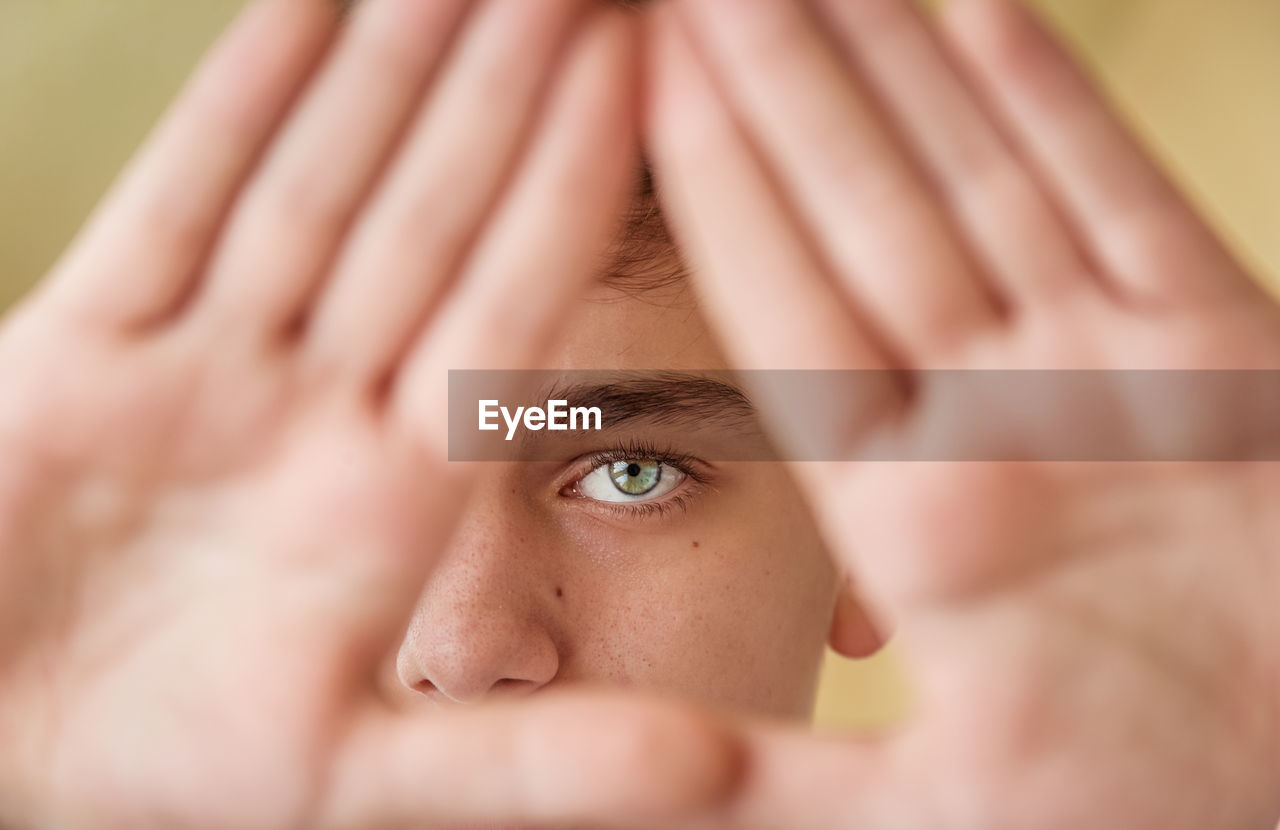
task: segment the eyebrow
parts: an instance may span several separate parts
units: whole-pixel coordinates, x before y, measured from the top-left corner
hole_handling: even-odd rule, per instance
[[[602,413],[603,427],[608,429],[635,422],[642,422],[656,426],[694,424],[700,427],[729,428],[754,432],[759,431],[756,410],[747,395],[735,385],[713,378],[680,373],[658,372],[603,382],[581,382],[556,385],[544,396],[544,400],[566,400],[574,407],[599,407]]]

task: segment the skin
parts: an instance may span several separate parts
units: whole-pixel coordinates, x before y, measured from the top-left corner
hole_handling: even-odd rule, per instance
[[[1274,369],[1280,362],[1280,313],[1137,146],[1069,58],[1020,6],[998,0],[956,0],[936,29],[909,5],[892,0],[734,3],[729,0],[687,0],[652,16],[649,135],[669,211],[735,365],[760,368],[829,364],[882,369]],[[753,731],[743,798],[710,824],[740,827],[835,827],[1060,828],[1096,825],[1145,828],[1274,827],[1280,806],[1273,774],[1280,756],[1275,603],[1280,536],[1280,465],[1266,461],[1127,463],[1037,461],[1035,451],[1072,426],[1048,408],[995,424],[993,451],[1014,450],[1027,462],[796,465],[839,561],[857,578],[877,616],[891,622],[918,695],[914,719],[889,741],[821,741],[787,732]],[[1118,386],[1101,391],[1088,407],[1124,413],[1101,423],[1107,439],[1145,459],[1140,443],[1158,428],[1177,460],[1232,434],[1267,455],[1279,414],[1271,407],[1151,405]],[[891,433],[908,449],[955,407],[930,374],[909,400],[886,387],[828,438],[853,444]],[[799,442],[783,402],[761,391],[779,441]]]
[[[266,0],[230,38],[43,290],[5,325],[0,343],[0,591],[0,823],[22,826],[419,826],[464,821],[714,827],[1271,828],[1280,809],[1273,776],[1280,758],[1275,603],[1280,538],[1274,462],[797,464],[794,471],[840,570],[856,579],[877,619],[894,627],[919,698],[914,719],[878,741],[826,737],[675,703],[573,692],[432,715],[390,711],[372,686],[378,663],[397,643],[434,555],[445,574],[474,580],[494,539],[448,540],[479,474],[443,461],[443,369],[538,366],[592,273],[634,169],[633,40],[620,18],[598,18],[556,76],[554,21],[584,13],[567,0],[538,4],[496,2],[491,57],[436,76],[420,65],[451,39],[461,4],[368,3],[358,31],[412,42],[383,87],[388,40],[350,51],[278,135],[285,108],[333,35],[333,19],[305,0]],[[1274,368],[1280,361],[1280,315],[1145,157],[1072,64],[1020,9],[1001,0],[956,0],[937,30],[898,0],[682,0],[649,13],[645,137],[708,318],[733,365],[742,368]],[[927,393],[849,412],[835,438],[855,442],[876,426],[910,438],[949,401]],[[540,109],[521,79],[556,77],[546,135],[511,182],[502,173],[522,131],[501,120]],[[376,172],[428,75],[435,126],[408,140],[410,171],[375,189]],[[1222,407],[1193,420],[1181,409],[1156,413],[1176,449],[1186,452],[1240,425]],[[1062,424],[1036,418],[1000,425],[1013,446],[1032,445]],[[780,445],[802,440],[764,388],[756,395]],[[454,228],[408,221],[446,193]],[[494,88],[513,92],[509,107],[461,106]],[[458,239],[494,239],[464,257]],[[496,66],[517,77],[484,83]],[[333,164],[334,129],[347,157]]]
[[[565,453],[572,457],[612,444],[645,442],[699,458],[702,483],[689,479],[647,504],[682,504],[660,514],[612,509],[596,499],[563,495],[565,472],[581,480],[584,471],[553,463],[494,464],[481,475],[457,530],[431,575],[395,662],[399,685],[437,703],[474,703],[496,695],[522,694],[584,684],[643,688],[730,710],[799,719],[810,715],[825,641],[833,624],[839,580],[814,524],[783,464],[772,462],[717,462],[714,448],[691,431],[641,425],[609,439],[585,437]],[[637,292],[604,283],[593,287],[569,312],[546,365],[563,369],[678,371],[724,370],[729,367],[684,282]],[[849,594],[838,627],[856,637],[866,626]],[[655,248],[656,258],[672,259],[669,242]]]
[[[0,744],[0,824],[24,827],[240,826],[386,827],[472,820],[579,822],[619,813],[660,817],[722,790],[733,761],[711,727],[687,711],[656,706],[635,720],[601,699],[558,698],[521,710],[436,719],[388,708],[372,682],[377,664],[400,632],[477,470],[445,463],[445,369],[539,366],[570,303],[591,280],[633,183],[636,79],[633,22],[574,0],[538,4],[390,1],[369,5],[343,28],[332,5],[295,0],[250,4],[49,280],[6,324],[0,344],[0,440],[8,457],[0,484]],[[577,730],[580,717],[619,722],[602,743]],[[596,804],[585,803],[571,772],[586,763]],[[665,782],[635,772],[661,756]],[[422,213],[447,198],[449,209],[424,226]]]

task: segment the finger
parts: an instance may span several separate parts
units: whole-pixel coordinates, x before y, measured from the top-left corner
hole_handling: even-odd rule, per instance
[[[957,52],[1029,159],[1033,160],[1080,236],[1116,288],[1140,299],[1192,299],[1240,293],[1247,283],[1225,250],[1140,145],[1065,49],[1018,3],[1007,0],[955,0],[946,7],[946,31]]]
[[[906,766],[899,757],[902,747],[890,738],[866,739],[819,736],[793,728],[755,726],[739,735],[742,773],[732,795],[699,819],[669,825],[675,830],[778,830],[829,830],[833,828],[892,830],[950,826],[958,813],[944,814],[934,809],[933,794],[946,785],[935,780],[920,787],[906,787]]]
[[[1090,272],[1063,221],[953,64],[923,12],[909,0],[815,0],[829,31],[835,32],[846,61],[869,84],[936,183],[971,248],[1004,295],[1018,302],[1052,301],[1065,289],[1078,285]]]
[[[464,0],[380,0],[360,6],[327,66],[271,151],[239,205],[208,276],[198,312],[203,323],[222,332],[229,325],[273,334],[291,322],[302,302],[327,269],[352,220],[396,144],[434,70],[470,5]]]
[[[110,326],[136,328],[167,318],[188,294],[232,204],[266,146],[325,53],[339,20],[333,4],[300,0],[261,0],[251,3],[204,60],[182,94],[93,217],[56,271],[47,289],[51,300],[79,318]]]
[[[707,716],[677,705],[580,696],[556,696],[520,705],[505,705],[412,718],[373,713],[360,720],[342,743],[319,824],[335,828],[442,826],[459,822],[513,822],[546,824],[664,826],[673,818],[704,811],[730,790],[738,765],[733,739]]]
[[[579,0],[497,0],[480,11],[382,192],[364,216],[337,268],[333,285],[321,300],[309,346],[311,359],[333,373],[362,382],[379,379],[403,353],[458,269],[511,175],[544,103],[544,91],[585,4]]]
[[[638,160],[635,134],[637,101],[636,40],[632,17],[612,8],[593,13],[577,37],[535,134],[509,186],[462,267],[456,285],[429,323],[419,331],[391,385],[390,404],[401,421],[426,441],[447,441],[447,372],[460,369],[535,369],[570,302],[580,296],[587,282],[598,273],[603,254],[618,229],[623,208],[634,183]]]
[[[989,290],[930,189],[864,92],[856,84],[803,6],[788,0],[762,0],[744,5],[728,0],[694,0],[678,5],[726,98],[731,101],[744,129],[824,256],[868,314],[881,327],[897,352],[934,363],[940,353],[995,322],[998,314]]]
[[[854,406],[797,407],[797,393],[812,400],[817,384],[810,370],[881,370],[896,365],[880,333],[843,294],[804,242],[795,219],[782,204],[767,175],[712,84],[712,80],[679,23],[667,9],[657,9],[650,20],[648,141],[664,206],[690,263],[704,308],[736,367],[751,370],[744,378],[780,444],[792,458],[823,457],[821,449],[841,442],[846,431],[859,429]],[[869,397],[862,404],[868,422],[876,420],[885,401]],[[824,412],[839,413],[840,423],[817,423],[799,416],[805,411],[812,418]]]

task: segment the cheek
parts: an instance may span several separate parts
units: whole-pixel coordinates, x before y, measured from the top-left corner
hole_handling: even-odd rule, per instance
[[[649,538],[643,553],[627,550],[626,540],[612,539],[609,546],[632,562],[647,562],[649,567],[615,567],[598,575],[590,600],[574,616],[580,676],[671,692],[708,704],[786,716],[804,716],[810,709],[828,628],[834,593],[834,576],[815,540],[805,533],[783,532],[763,539],[746,534],[721,534],[719,538],[692,534],[664,541],[660,556]]]

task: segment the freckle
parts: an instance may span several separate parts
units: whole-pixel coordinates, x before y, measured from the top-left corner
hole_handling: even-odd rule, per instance
[[[557,598],[563,598],[563,590],[561,587],[557,586],[555,590],[555,594]]]
[[[700,547],[700,542],[696,540],[695,540],[693,541],[692,542],[692,548],[696,548]]]

